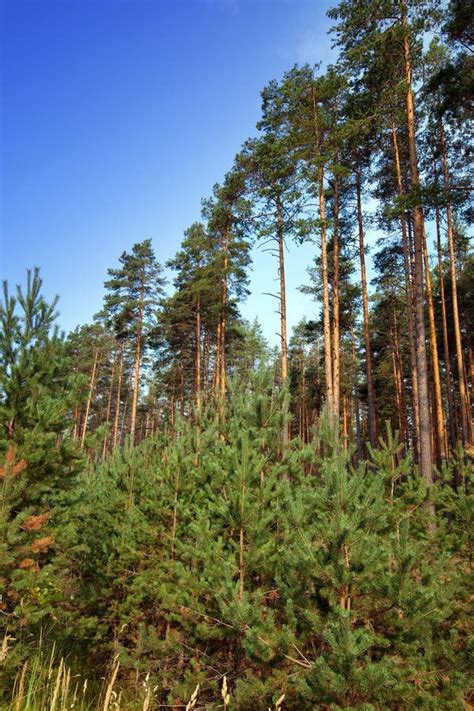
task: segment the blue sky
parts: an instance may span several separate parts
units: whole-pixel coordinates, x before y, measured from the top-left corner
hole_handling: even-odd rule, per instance
[[[60,325],[66,329],[90,320],[101,304],[107,267],[116,266],[119,254],[133,244],[151,236],[159,261],[164,262],[177,251],[185,228],[199,218],[201,198],[209,195],[215,182],[222,180],[242,142],[254,133],[260,110],[260,92],[264,85],[296,63],[332,60],[326,11],[333,3],[328,0],[39,0],[3,0],[1,7],[2,81],[0,245],[0,272],[12,283],[23,282],[26,267],[40,265],[47,295],[60,293]],[[241,309],[245,318],[259,317],[267,337],[274,342],[278,324],[273,298],[261,294],[275,289],[276,265],[270,255],[255,252],[251,283],[252,295]],[[287,268],[289,324],[293,325],[304,315],[311,316],[316,308],[308,297],[297,292],[316,247],[289,247]]]

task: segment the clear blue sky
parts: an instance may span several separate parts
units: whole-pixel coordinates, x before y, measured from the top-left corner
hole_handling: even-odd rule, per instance
[[[164,262],[177,251],[184,229],[200,217],[200,202],[223,177],[243,141],[254,133],[260,110],[260,91],[271,78],[278,78],[295,63],[331,61],[326,10],[334,3],[329,0],[38,0],[2,0],[1,11],[2,79],[0,272],[12,283],[23,282],[26,267],[41,266],[46,294],[60,293],[60,325],[66,329],[89,320],[101,305],[106,269],[117,264],[118,255],[134,243],[151,236],[159,260]],[[274,301],[261,293],[273,290],[276,265],[269,254],[255,254],[251,283],[252,295],[241,309],[246,318],[258,317],[272,342],[278,325]],[[305,269],[315,247],[290,247],[288,258],[288,308],[290,325],[314,313],[315,305],[296,290],[306,279]]]

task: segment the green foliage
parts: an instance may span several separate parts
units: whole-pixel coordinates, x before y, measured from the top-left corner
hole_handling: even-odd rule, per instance
[[[369,449],[370,460],[353,467],[353,451],[344,447],[323,414],[309,444],[294,439],[283,461],[279,455],[285,393],[276,390],[270,372],[264,368],[251,375],[252,365],[231,386],[224,419],[216,417],[215,403],[203,409],[195,423],[185,418],[133,448],[117,449],[101,464],[78,467],[79,460],[64,427],[70,380],[61,339],[51,331],[52,315],[39,294],[40,283],[32,282],[27,289],[34,318],[17,316],[10,296],[1,314],[17,335],[3,345],[4,361],[15,345],[19,350],[4,372],[4,410],[11,414],[15,380],[33,379],[24,351],[41,366],[41,388],[31,387],[31,396],[17,399],[1,474],[0,561],[2,573],[2,614],[14,639],[2,670],[5,689],[11,688],[14,671],[30,656],[41,634],[75,661],[84,676],[94,666],[106,674],[105,663],[117,656],[122,669],[135,669],[135,683],[123,672],[119,679],[131,699],[148,673],[158,703],[186,703],[199,682],[199,701],[217,709],[221,699],[219,681],[225,674],[234,706],[241,709],[268,708],[284,693],[287,710],[306,708],[461,708],[468,675],[468,574],[472,553],[472,500],[468,494],[469,463],[461,453],[455,463],[462,486],[457,492],[445,484],[453,475],[448,468],[429,494],[397,439],[389,430],[377,449]],[[35,689],[44,672],[31,661],[29,680]],[[30,415],[34,396],[46,412],[35,420]],[[255,358],[261,357],[257,332],[254,328]],[[32,336],[28,324],[37,324]]]
[[[0,347],[0,408],[2,427],[0,442],[2,465],[0,469],[0,585],[2,620],[7,630],[21,638],[30,635],[53,617],[56,604],[63,594],[59,554],[69,529],[70,519],[66,512],[74,501],[75,476],[80,458],[70,434],[72,412],[78,393],[78,381],[71,373],[64,340],[54,327],[56,300],[48,305],[41,293],[42,283],[37,269],[33,274],[28,271],[26,291],[18,287],[16,297],[10,296],[7,285],[4,285],[4,299],[0,305],[1,332]],[[7,659],[7,673],[10,661],[14,656]]]
[[[92,326],[80,327],[65,341],[55,326],[57,300],[46,303],[38,270],[28,273],[26,287],[11,295],[5,283],[0,308],[0,620],[5,636],[0,651],[0,708],[42,709],[64,707],[107,708],[113,694],[116,708],[210,708],[310,710],[464,709],[472,660],[471,621],[473,538],[472,449],[451,446],[449,462],[442,460],[433,486],[426,487],[409,446],[417,440],[414,398],[417,364],[410,361],[410,258],[415,206],[438,218],[439,268],[433,277],[435,303],[444,277],[444,303],[450,316],[459,307],[463,322],[460,334],[434,303],[445,377],[451,351],[461,363],[456,337],[467,354],[472,313],[473,262],[463,221],[469,221],[467,128],[461,124],[471,103],[472,61],[461,48],[473,40],[465,4],[452,0],[443,19],[433,0],[343,0],[330,12],[340,56],[337,68],[295,67],[263,89],[259,137],[246,142],[223,181],[203,204],[203,223],[193,223],[172,261],[174,294],[163,300],[164,279],[149,239],[134,245],[108,273],[104,309]],[[247,293],[251,238],[277,243],[282,258],[286,239],[316,241],[327,227],[328,304],[325,312],[338,358],[342,434],[325,410],[320,319],[300,323],[290,341],[289,388],[279,388],[259,325],[242,321],[238,306]],[[379,200],[376,223],[385,234],[374,257],[376,293],[367,323],[366,362],[376,390],[378,427],[385,420],[385,435],[364,454],[365,395],[356,342],[360,293],[354,277],[354,233],[358,227],[362,262],[364,225],[373,226],[361,208],[367,196]],[[417,98],[415,129],[424,128],[421,188],[410,169],[406,122],[407,75],[412,71]],[[453,226],[454,260],[444,274],[441,238],[445,210]],[[153,352],[153,382],[146,396],[139,399],[141,366]],[[321,261],[316,254],[307,292],[321,300]],[[448,44],[433,41],[424,54],[425,39],[443,21]],[[453,376],[453,416],[460,410],[462,373]],[[76,679],[95,678],[88,695],[72,685],[71,668]],[[293,438],[282,448],[282,433],[292,413]],[[399,240],[402,218],[409,237]],[[400,185],[395,163],[400,158]]]
[[[220,707],[219,677],[226,674],[235,709],[267,708],[284,692],[286,709],[438,708],[460,709],[467,680],[467,499],[464,491],[447,493],[442,480],[431,495],[438,507],[436,533],[428,535],[430,514],[424,483],[415,476],[398,440],[389,430],[377,449],[370,452],[370,464],[351,465],[351,452],[342,447],[323,416],[314,440],[306,446],[295,442],[283,463],[278,452],[283,396],[273,393],[269,375],[263,371],[248,384],[234,383],[223,428],[218,428],[212,407],[203,414],[199,440],[189,422],[178,421],[173,432],[148,439],[132,451],[116,452],[104,464],[81,476],[78,503],[69,513],[73,546],[62,554],[63,579],[68,579],[68,594],[56,599],[54,613],[63,644],[74,637],[76,647],[99,661],[118,653],[122,667],[136,669],[139,680],[150,672],[158,703],[184,703],[200,682],[199,700],[210,708]]]

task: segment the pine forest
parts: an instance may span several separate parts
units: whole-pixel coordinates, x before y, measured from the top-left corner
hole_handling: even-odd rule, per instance
[[[104,710],[383,711],[473,709],[473,545],[474,253],[470,244],[474,18],[473,0],[341,0],[328,12],[337,61],[328,65],[296,64],[262,88],[260,117],[253,135],[239,147],[233,164],[202,200],[201,219],[188,226],[173,259],[162,259],[158,244],[146,237],[111,258],[94,320],[64,334],[58,316],[61,299],[46,297],[41,268],[25,264],[23,284],[3,283],[0,309],[0,708],[18,711]],[[255,245],[262,251],[276,288],[266,301],[278,314],[278,339],[271,343],[263,334],[264,313],[253,323],[242,317]],[[314,260],[301,264],[301,291],[313,298],[314,307],[293,329],[288,326],[286,254],[310,245]]]

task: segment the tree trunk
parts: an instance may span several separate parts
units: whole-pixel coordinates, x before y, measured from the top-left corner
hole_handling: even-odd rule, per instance
[[[201,306],[200,299],[198,296],[196,307],[195,342],[195,392],[196,414],[196,453],[193,465],[198,466],[200,453],[201,427],[201,342]]]
[[[224,416],[225,404],[226,382],[226,359],[225,355],[226,343],[226,323],[228,295],[227,282],[229,238],[227,230],[224,235],[223,246],[223,273],[221,281],[221,310],[219,316],[217,350],[217,373],[216,386],[220,417]]]
[[[452,373],[447,324],[446,307],[444,284],[443,262],[442,255],[441,237],[439,207],[436,204],[435,213],[436,232],[437,242],[438,274],[441,303],[441,314],[443,345],[443,350],[446,373],[446,385],[448,405],[448,415],[451,451],[454,451],[456,447],[455,411],[454,406]],[[437,174],[435,178],[437,183]]]
[[[361,434],[360,414],[359,393],[358,372],[354,330],[352,317],[351,316],[350,324],[351,350],[353,373],[353,392],[355,416],[356,428],[356,436],[358,459],[360,461],[364,458],[364,451]]]
[[[91,404],[94,390],[99,357],[99,351],[97,347],[95,350],[93,364],[90,378],[88,395],[84,417],[83,430],[82,428],[81,441],[80,448],[83,449],[88,425],[88,421]]]
[[[328,274],[327,242],[326,231],[326,215],[324,185],[324,168],[320,163],[317,173],[319,201],[319,211],[321,238],[321,257],[322,279],[323,305],[324,362],[325,366],[325,385],[326,401],[330,418],[333,422],[334,418],[333,380],[332,367],[332,352],[329,295]],[[321,150],[317,116],[316,99],[314,89],[315,88],[311,87],[312,102],[315,139],[315,155],[317,163],[321,162]]]
[[[281,352],[281,379],[283,388],[286,386],[288,377],[288,358],[287,335],[286,291],[284,249],[283,219],[282,212],[282,205],[278,198],[277,205],[277,235],[278,247],[279,269],[278,267],[280,290],[279,298],[280,304],[280,330]],[[289,437],[289,428],[288,423],[286,420],[283,425],[282,434],[282,453],[287,452]],[[285,396],[285,401],[284,413],[285,420],[287,415],[287,401]]]
[[[209,382],[210,364],[210,333],[208,329],[204,329],[203,349],[202,358],[203,362],[202,373],[202,394],[203,404],[207,403],[208,397]]]
[[[300,359],[300,392],[300,437],[303,442],[307,443],[307,414],[306,391],[306,375],[305,354],[304,347],[302,345]]]
[[[457,278],[452,219],[450,196],[450,182],[449,169],[444,130],[442,123],[440,123],[440,135],[443,165],[444,181],[447,197],[446,210],[449,256],[450,270],[452,293],[453,323],[456,352],[458,375],[458,383],[460,398],[461,424],[463,444],[468,445],[472,442],[471,422],[471,418],[468,394],[465,385],[465,375],[464,358],[460,326],[458,301],[457,286]]]
[[[376,422],[375,394],[373,381],[372,360],[370,337],[370,327],[365,254],[364,233],[361,192],[361,180],[360,171],[356,170],[357,213],[358,217],[359,250],[363,312],[363,330],[365,349],[366,373],[368,396],[368,420],[369,440],[372,447],[375,447],[377,441]]]
[[[420,188],[417,156],[414,107],[412,85],[412,76],[410,50],[406,11],[406,0],[400,0],[400,5],[402,18],[404,61],[404,74],[406,93],[406,107],[411,189],[415,194],[416,202],[413,208],[415,253],[415,323],[417,335],[417,365],[418,387],[420,434],[420,471],[428,487],[433,483],[433,469],[431,445],[428,376],[428,370],[425,337],[424,304],[423,248],[424,234],[424,220],[422,207],[416,194]]]
[[[410,255],[411,249],[410,245],[411,241],[407,229],[407,218],[405,210],[401,209],[400,217],[402,236],[403,257],[407,308],[408,334],[410,354],[410,369],[411,375],[412,397],[413,435],[413,448],[416,462],[419,456],[419,418],[418,395],[417,361],[416,350],[416,339],[414,323],[414,301],[412,285],[412,273]],[[394,153],[394,161],[396,170],[397,186],[398,193],[401,198],[404,194],[397,136],[395,125],[392,125],[392,138]]]
[[[127,412],[129,404],[129,397],[128,394],[125,398],[121,424],[120,428],[119,437],[119,442],[122,443],[124,442],[125,423],[126,423]]]
[[[111,373],[110,385],[109,389],[106,414],[105,424],[109,425],[108,424],[110,419],[112,402],[113,392],[114,377],[115,373],[116,361],[116,354],[114,356]],[[102,452],[102,459],[104,459],[106,454],[107,449],[108,437],[107,432],[104,437],[103,447]]]
[[[74,416],[73,414],[74,424],[73,435],[73,439],[79,439],[80,428],[81,416],[81,412],[79,407],[74,408]]]
[[[196,340],[195,349],[195,390],[196,410],[199,415],[201,408],[201,306],[200,299],[198,296],[196,307],[195,342]]]
[[[324,181],[324,177],[323,168],[319,169],[319,208],[321,224],[321,253],[322,275],[323,303],[323,322],[324,344],[324,353],[326,388],[326,398],[331,418],[335,420],[335,409],[333,387],[333,380],[332,367],[333,361],[331,331],[329,293],[327,248],[326,235]]]
[[[426,287],[430,333],[433,386],[434,421],[435,445],[434,449],[438,466],[440,465],[442,460],[446,459],[445,440],[445,433],[443,409],[441,384],[437,343],[435,319],[429,262],[426,238],[426,234],[424,234],[423,247],[426,278]]]
[[[123,375],[124,355],[124,344],[125,343],[121,342],[120,347],[120,353],[119,368],[117,384],[116,402],[114,423],[113,434],[112,447],[115,448],[118,442],[119,420],[120,411],[121,393],[122,379]]]
[[[179,371],[180,369],[180,380],[179,391],[180,411],[180,415],[183,419],[185,412],[185,388],[184,369],[181,361]]]
[[[340,245],[339,242],[339,181],[336,175],[334,181],[334,192],[333,196],[334,202],[333,208],[334,216],[333,245],[333,272],[332,295],[333,326],[332,331],[332,364],[334,413],[336,422],[339,420],[340,406],[340,346],[339,342],[340,338],[340,316],[339,312],[340,308],[340,290],[339,281],[340,277],[339,262]],[[337,152],[334,160],[338,161]]]
[[[403,364],[401,351],[397,316],[394,310],[393,317],[393,335],[395,363],[396,369],[397,392],[397,396],[400,404],[399,409],[399,415],[400,433],[401,439],[405,444],[408,440],[407,411],[406,394],[403,370]]]
[[[140,379],[140,370],[142,351],[143,312],[144,308],[144,287],[142,283],[138,315],[136,348],[135,352],[134,375],[134,382],[132,396],[131,418],[130,429],[130,446],[133,447],[135,440],[136,418]]]

